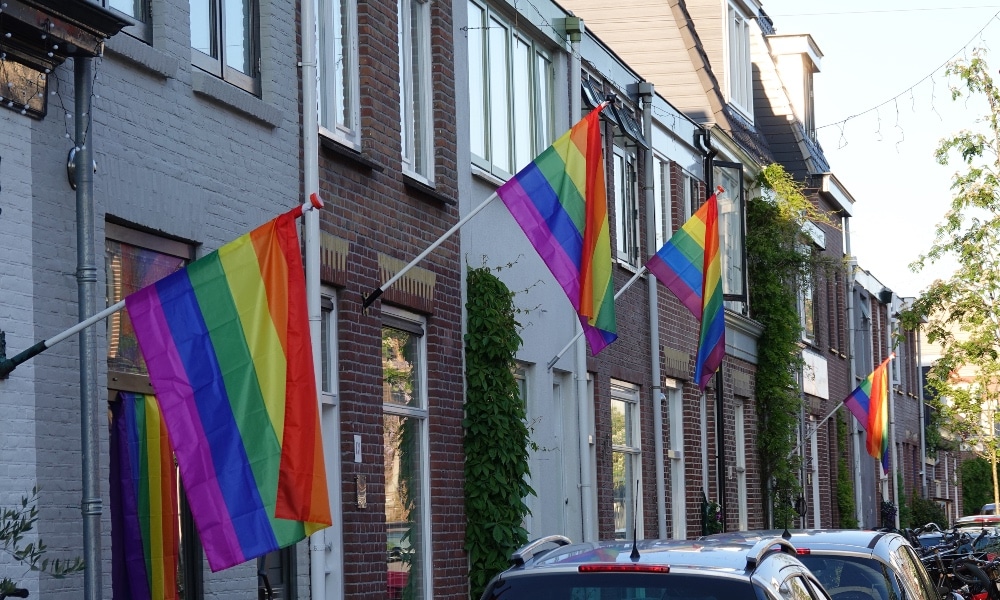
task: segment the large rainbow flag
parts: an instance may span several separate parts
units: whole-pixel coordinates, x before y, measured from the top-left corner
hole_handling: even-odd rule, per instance
[[[881,462],[884,472],[888,471],[889,456],[888,447],[889,442],[888,419],[888,380],[887,365],[895,354],[890,354],[843,402],[867,432],[866,449],[870,455]]]
[[[560,285],[578,314],[591,349],[595,355],[617,338],[603,151],[600,123],[601,105],[596,108],[496,191]]]
[[[172,442],[184,488],[211,570],[218,571],[294,543],[331,523],[310,339],[303,269],[296,227],[302,208],[297,207],[182,269],[126,297],[126,305]]]
[[[112,544],[112,577],[114,597],[135,600],[172,600],[178,598],[177,581],[179,546],[178,513],[175,469],[171,447],[155,398],[149,395],[121,393],[111,407],[110,445]]]
[[[717,198],[714,193],[702,206],[645,265],[700,321],[699,343],[695,371],[695,380],[703,390],[721,364],[725,354],[725,329],[718,218],[718,205]]]

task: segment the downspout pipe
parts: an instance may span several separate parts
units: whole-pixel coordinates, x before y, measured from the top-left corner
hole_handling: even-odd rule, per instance
[[[899,488],[898,467],[898,455],[896,443],[895,404],[895,391],[890,378],[888,393],[889,432],[890,438],[891,485],[893,492],[893,503],[897,508],[894,520],[894,527],[899,530],[900,522],[899,509],[901,492]],[[893,315],[893,302],[894,294],[890,294],[889,300],[886,304],[886,333],[887,349],[890,355],[893,351],[892,344],[892,335],[894,328],[894,324],[898,322],[897,318]]]
[[[580,335],[576,348],[575,361],[576,393],[578,405],[579,444],[580,460],[580,479],[582,540],[588,542],[597,540],[594,491],[591,479],[593,460],[591,454],[591,427],[590,423],[591,409],[588,392],[587,349],[585,337]],[[569,94],[571,122],[575,122],[581,112],[581,68],[580,45],[585,29],[584,21],[577,17],[566,17],[565,22],[571,45]],[[578,335],[582,330],[582,325],[576,319],[575,330]]]
[[[341,465],[336,449],[340,448],[339,405],[328,408],[323,405],[323,394],[318,394],[320,419],[328,484],[328,494],[333,522],[331,527],[312,534],[309,539],[310,559],[310,597],[316,599],[341,598],[343,594],[342,580],[327,589],[328,577],[339,578],[343,571],[342,564],[328,564],[342,556],[339,552],[328,557],[333,546],[342,547],[342,521],[339,517],[339,488]],[[312,194],[319,194],[318,92],[317,87],[318,56],[317,39],[317,1],[305,0],[300,5],[301,60],[299,64],[301,77],[302,109],[303,188],[304,201],[308,202]],[[322,330],[322,307],[320,269],[320,210],[311,210],[304,213],[303,233],[307,302],[314,369],[317,390],[322,390]]]
[[[926,426],[925,419],[925,406],[926,400],[924,387],[924,373],[922,359],[922,331],[919,326],[916,330],[917,359],[918,369],[919,403],[920,410],[919,415],[920,455],[921,497],[927,500],[927,471],[925,430]]]
[[[724,407],[724,391],[723,362],[715,374],[715,405],[716,437],[716,468],[718,501],[721,507],[723,518],[723,530],[725,526],[727,511],[726,489],[725,438]],[[713,160],[719,151],[712,146],[710,129],[700,127],[696,132],[696,141],[701,149],[704,159],[704,178],[706,185],[706,195],[715,190]]]
[[[660,362],[660,354],[657,280],[653,274],[649,272],[647,282],[649,318],[651,370],[651,396],[654,424],[654,460],[656,467],[656,502],[658,538],[664,540],[667,536],[666,527],[663,425],[663,404],[665,397],[662,392]],[[650,146],[645,153],[644,179],[647,231],[647,247],[649,255],[657,250],[655,211],[655,178],[652,150]],[[638,94],[642,104],[643,131],[647,141],[652,142],[652,105],[655,86],[650,82],[639,82],[638,87]]]
[[[97,330],[89,326],[79,333],[79,345],[81,405],[82,484],[82,501],[81,506],[84,542],[84,600],[100,600],[102,593],[101,528],[102,502],[100,490],[100,463],[97,370]],[[97,312],[97,273],[95,253],[95,229],[93,140],[89,137],[92,133],[93,61],[92,57],[75,57],[74,63],[75,115],[75,165],[77,228],[77,255],[78,315],[81,322]]]

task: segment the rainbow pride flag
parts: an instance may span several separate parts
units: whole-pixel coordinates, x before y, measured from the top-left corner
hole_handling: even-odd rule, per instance
[[[866,447],[869,454],[881,463],[884,472],[888,471],[889,462],[888,400],[888,378],[887,367],[894,354],[890,354],[843,402],[867,432]]]
[[[595,355],[617,338],[603,148],[600,124],[601,106],[597,107],[496,191],[560,285],[578,314],[591,350]]]
[[[179,530],[175,467],[166,429],[154,396],[122,392],[111,406],[112,417],[110,435],[112,547],[112,576],[114,597],[135,600],[172,600],[178,598],[177,585]]]
[[[714,193],[702,206],[645,265],[681,302],[700,322],[699,342],[695,370],[695,380],[703,390],[721,364],[725,354],[725,329],[718,218],[718,199]]]
[[[294,543],[331,523],[307,312],[304,275],[295,223],[303,208],[297,207],[182,269],[126,297],[126,304],[174,449],[184,489],[211,569],[216,572]]]

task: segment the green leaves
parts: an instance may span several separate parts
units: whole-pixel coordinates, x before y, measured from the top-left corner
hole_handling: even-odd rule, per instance
[[[521,344],[512,293],[487,267],[468,270],[467,311],[467,332],[465,337],[466,391],[466,415],[464,421],[466,532],[465,548],[469,552],[471,597],[479,598],[491,578],[508,566],[507,560],[511,553],[527,541],[527,533],[521,525],[529,510],[523,498],[535,493],[528,484],[528,448],[531,444],[524,402],[519,393],[515,375],[515,355]]]
[[[84,569],[83,559],[78,557],[69,560],[59,559],[52,560],[44,557],[48,548],[41,539],[24,544],[25,536],[31,532],[38,520],[37,500],[40,494],[35,486],[29,496],[22,496],[19,507],[5,508],[0,513],[0,549],[31,570],[45,573],[56,578],[61,578]],[[4,578],[0,583],[0,591],[10,591],[16,586],[11,580]]]

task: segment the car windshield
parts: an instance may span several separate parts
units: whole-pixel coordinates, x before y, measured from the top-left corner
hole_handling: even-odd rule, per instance
[[[547,573],[541,572],[500,579],[483,595],[483,600],[631,600],[645,599],[668,600],[765,600],[766,595],[752,584],[749,579],[743,580],[687,574],[610,573]]]
[[[874,559],[861,557],[834,555],[805,554],[799,556],[800,561],[810,569],[834,600],[899,600],[904,597],[895,578],[890,575],[886,567]]]

